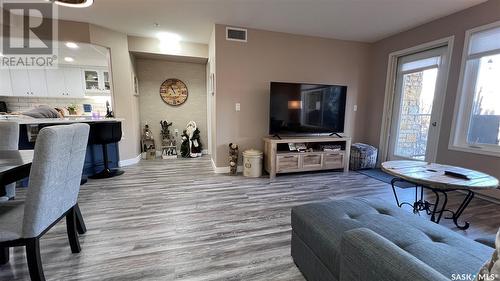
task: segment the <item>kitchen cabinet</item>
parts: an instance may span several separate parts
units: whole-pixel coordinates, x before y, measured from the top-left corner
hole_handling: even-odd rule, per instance
[[[11,96],[12,94],[12,88],[11,83],[10,70],[6,68],[0,68],[0,96]]]
[[[48,95],[47,86],[46,75],[44,69],[24,69],[11,69],[10,74],[12,90],[12,96],[31,97],[45,97]]]
[[[48,95],[52,97],[84,97],[84,93],[83,84],[81,78],[81,69],[77,68],[67,67],[61,67],[57,69],[48,69],[46,72],[47,77]]]
[[[111,85],[110,76],[108,71],[104,69],[84,69],[84,76],[85,90],[86,94],[109,94],[111,89]]]
[[[46,74],[45,69],[29,69],[28,71],[30,90],[32,96],[43,97],[47,96],[48,95],[47,84]]]
[[[107,69],[86,69],[79,67],[58,66],[60,68],[48,69],[30,69],[26,68],[6,69],[0,69],[0,96],[37,97],[63,97],[82,98],[86,95],[92,96],[103,95],[110,95],[111,87],[110,75]]]
[[[26,69],[19,69],[15,68],[17,69],[11,69],[10,72],[12,87],[12,95],[15,96],[25,96],[23,97],[29,96],[27,97],[32,96],[31,91],[31,89],[29,83],[29,79],[28,70]]]
[[[82,78],[81,80],[82,74],[82,70],[78,68],[65,68],[64,71],[64,78],[66,86],[66,90],[69,96],[74,97],[84,97],[84,88]]]
[[[60,68],[56,69],[53,69],[47,70],[47,80],[48,92],[50,97],[65,97],[66,95],[66,87],[65,80],[61,78],[65,77],[64,76],[64,69]]]

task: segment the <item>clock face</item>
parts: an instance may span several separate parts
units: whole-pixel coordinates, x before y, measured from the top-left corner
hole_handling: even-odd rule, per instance
[[[174,79],[168,79],[161,84],[160,89],[160,95],[163,101],[168,104],[174,106],[178,106],[182,104],[187,100],[188,96],[188,90],[186,85],[181,80],[173,78]]]

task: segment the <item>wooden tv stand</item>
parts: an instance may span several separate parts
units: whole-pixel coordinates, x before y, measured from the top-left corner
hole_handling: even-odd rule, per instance
[[[264,168],[270,175],[273,180],[278,173],[286,173],[338,169],[343,169],[346,173],[349,169],[349,162],[351,142],[351,138],[347,137],[340,137],[319,136],[315,137],[284,137],[280,139],[273,137],[264,137]],[[305,143],[308,148],[312,147],[315,151],[299,152],[292,152],[287,149],[289,143]],[[339,151],[323,151],[318,148],[323,144],[339,144],[343,148]]]

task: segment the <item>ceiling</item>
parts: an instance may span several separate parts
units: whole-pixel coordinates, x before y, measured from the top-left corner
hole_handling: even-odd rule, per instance
[[[63,19],[87,22],[103,26],[132,35],[152,37],[160,31],[174,32],[180,35],[183,41],[208,43],[213,24],[217,23],[298,34],[367,42],[373,42],[391,35],[467,8],[486,1],[487,0],[95,0],[94,5],[89,8],[81,9],[59,7],[59,18]],[[154,27],[154,23],[158,23],[160,27]]]
[[[61,64],[73,65],[84,66],[90,66],[107,67],[109,59],[109,53],[108,49],[100,46],[89,44],[82,43],[78,43],[78,48],[73,49],[69,48],[64,44],[67,42],[57,42],[57,45],[56,45],[58,57],[62,59],[58,62]],[[63,59],[67,57],[71,57],[75,60],[72,62],[67,62]]]

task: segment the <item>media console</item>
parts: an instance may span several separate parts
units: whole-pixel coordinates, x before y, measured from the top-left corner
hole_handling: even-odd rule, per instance
[[[311,171],[324,170],[343,169],[346,173],[349,169],[349,162],[351,142],[351,138],[345,137],[317,136],[319,137],[282,137],[281,139],[274,137],[268,137],[264,138],[264,168],[270,174],[270,178],[274,179],[277,173],[287,173]],[[304,152],[290,151],[288,143],[302,143],[306,145],[309,150]],[[326,145],[340,145],[340,150],[336,151],[324,151],[320,148]]]

